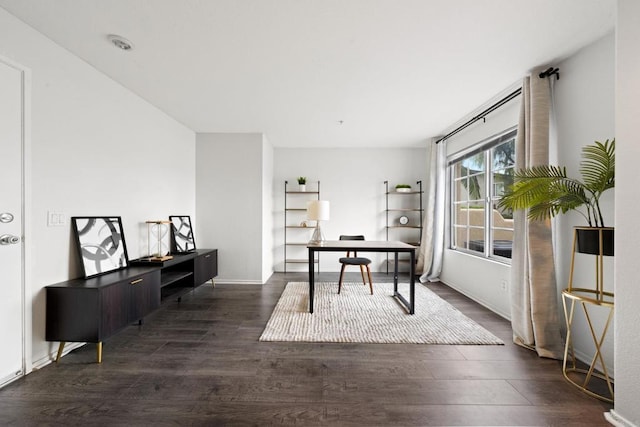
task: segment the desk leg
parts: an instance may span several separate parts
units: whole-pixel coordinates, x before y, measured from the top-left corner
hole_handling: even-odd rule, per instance
[[[410,282],[409,280],[410,290],[409,301],[398,292],[398,252],[395,252],[394,263],[395,263],[394,272],[394,297],[398,299],[406,309],[411,316],[415,313],[415,251],[410,251],[410,268],[409,272],[410,276]]]
[[[409,268],[410,274],[410,314],[414,315],[415,311],[415,250],[410,252],[410,270]]]
[[[315,271],[314,266],[314,252],[312,248],[309,248],[308,253],[309,284],[309,312],[313,314],[314,308],[314,275]]]
[[[398,269],[399,257],[399,253],[396,251],[394,254],[394,294],[398,294]]]

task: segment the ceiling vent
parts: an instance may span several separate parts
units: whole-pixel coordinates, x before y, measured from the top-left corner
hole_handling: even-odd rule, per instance
[[[118,35],[109,35],[108,38],[111,42],[113,45],[122,50],[128,51],[133,49],[133,44],[125,38]]]

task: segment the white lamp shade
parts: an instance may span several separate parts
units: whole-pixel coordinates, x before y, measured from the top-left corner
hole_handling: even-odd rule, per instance
[[[307,219],[311,220],[322,221],[326,221],[330,219],[330,205],[329,201],[315,200],[307,202]]]

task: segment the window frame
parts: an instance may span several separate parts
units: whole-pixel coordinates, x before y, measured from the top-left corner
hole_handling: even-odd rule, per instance
[[[511,169],[515,170],[515,140],[517,136],[517,126],[513,126],[452,155],[447,158],[447,176],[449,240],[449,249],[511,265],[511,258],[494,254],[494,237],[496,230],[510,230],[513,234],[513,228],[496,227],[493,223],[493,207],[500,197],[496,192],[497,187],[494,177],[495,172],[500,170]],[[457,246],[456,235],[460,228],[456,222],[456,215],[457,207],[466,202],[467,207],[471,206],[471,202],[481,202],[484,210],[483,227],[483,252],[463,247]],[[478,155],[483,153],[484,159],[483,171],[474,175],[484,175],[485,177],[480,199],[471,199],[467,196],[467,200],[455,200],[456,188],[461,179],[456,179],[456,165],[465,160]],[[512,140],[514,141],[514,164],[506,168],[494,169],[493,159],[493,148]],[[467,237],[465,241],[470,242],[470,229],[479,229],[480,227],[471,227],[468,220],[464,228]],[[473,174],[466,173],[467,180]]]

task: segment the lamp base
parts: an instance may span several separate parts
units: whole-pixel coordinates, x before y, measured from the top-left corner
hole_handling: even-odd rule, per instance
[[[321,243],[326,240],[324,235],[321,229],[319,224],[318,224],[315,229],[310,241],[310,243]]]

